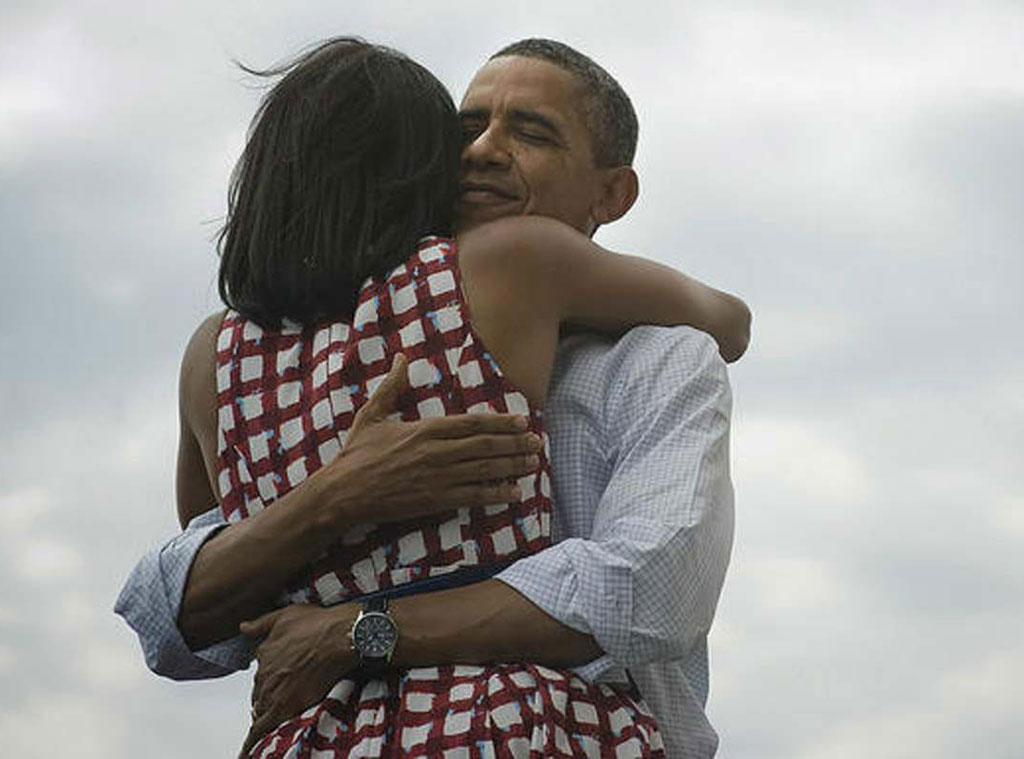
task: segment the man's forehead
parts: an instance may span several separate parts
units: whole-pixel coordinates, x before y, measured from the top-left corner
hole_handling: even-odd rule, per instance
[[[503,56],[490,61],[479,70],[467,88],[460,107],[461,111],[491,112],[495,110],[532,110],[561,121],[582,121],[582,88],[574,76],[556,65],[547,61],[520,56]]]

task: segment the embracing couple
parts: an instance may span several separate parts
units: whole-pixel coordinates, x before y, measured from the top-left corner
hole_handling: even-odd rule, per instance
[[[728,472],[729,386],[723,362],[739,358],[747,344],[750,316],[743,302],[656,263],[604,250],[589,239],[598,226],[623,217],[637,198],[635,112],[618,83],[592,60],[560,42],[530,38],[501,49],[477,72],[457,111],[447,91],[429,72],[396,51],[348,38],[332,39],[267,75],[279,77],[258,110],[232,181],[228,215],[221,239],[220,293],[228,309],[199,325],[182,360],[177,496],[182,533],[138,562],[116,607],[139,634],[150,668],[174,679],[217,677],[258,662],[244,757],[512,757],[712,757],[718,740],[704,713],[708,684],[706,640],[728,561],[732,535],[732,494]]]

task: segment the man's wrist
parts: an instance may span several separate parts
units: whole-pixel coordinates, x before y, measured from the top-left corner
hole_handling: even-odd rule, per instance
[[[313,474],[306,483],[313,491],[311,501],[317,505],[312,521],[315,529],[339,538],[349,529],[365,520],[364,503],[367,497],[363,488],[355,487],[359,481],[345,466],[330,465],[322,468]]]
[[[328,617],[327,627],[325,633],[325,641],[330,642],[330,661],[337,664],[337,672],[339,677],[346,675],[358,665],[359,658],[352,644],[351,632],[360,610],[360,605],[356,603],[342,603],[324,610]]]
[[[400,668],[431,666],[442,664],[483,664],[499,658],[492,649],[498,642],[487,628],[486,621],[490,615],[485,609],[487,599],[478,592],[486,582],[477,585],[396,599],[392,604],[391,611],[400,631],[400,637],[392,658],[393,666]]]

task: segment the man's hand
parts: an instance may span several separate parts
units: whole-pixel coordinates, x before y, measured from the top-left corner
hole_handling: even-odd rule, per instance
[[[345,604],[329,608],[303,604],[296,604],[267,613],[250,622],[243,622],[239,627],[243,635],[260,641],[256,649],[257,670],[252,698],[254,719],[240,756],[247,756],[259,739],[285,721],[294,717],[323,700],[334,685],[359,663],[348,635],[358,613],[357,605]]]
[[[509,414],[473,414],[403,422],[387,418],[395,412],[398,397],[408,386],[406,357],[399,353],[385,379],[356,415],[339,458],[323,469],[322,477],[342,479],[348,484],[344,491],[346,522],[351,523],[400,521],[466,506],[478,506],[517,500],[521,494],[513,481],[537,469],[542,440],[528,431],[525,417]]]
[[[178,620],[179,628],[193,651],[237,634],[239,622],[263,614],[296,573],[324,554],[345,532],[360,524],[396,521],[468,507],[514,501],[520,496],[515,485],[507,481],[527,474],[538,466],[536,455],[543,442],[527,429],[525,417],[508,414],[476,414],[402,422],[387,418],[394,413],[398,397],[408,384],[406,359],[399,354],[384,381],[356,415],[340,455],[276,501],[274,505],[220,531],[201,547],[190,570]],[[199,471],[189,476],[206,477]]]

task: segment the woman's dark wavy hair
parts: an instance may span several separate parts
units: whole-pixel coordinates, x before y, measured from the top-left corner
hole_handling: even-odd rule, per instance
[[[410,257],[423,234],[451,234],[462,139],[456,108],[446,88],[427,70],[399,52],[352,37],[330,39],[284,64],[262,72],[242,67],[255,76],[280,79],[263,99],[251,123],[245,148],[231,176],[227,219],[218,236],[220,296],[226,305],[266,328],[279,328],[284,316],[308,326],[319,321],[351,317],[361,285],[367,277],[383,275]]]

